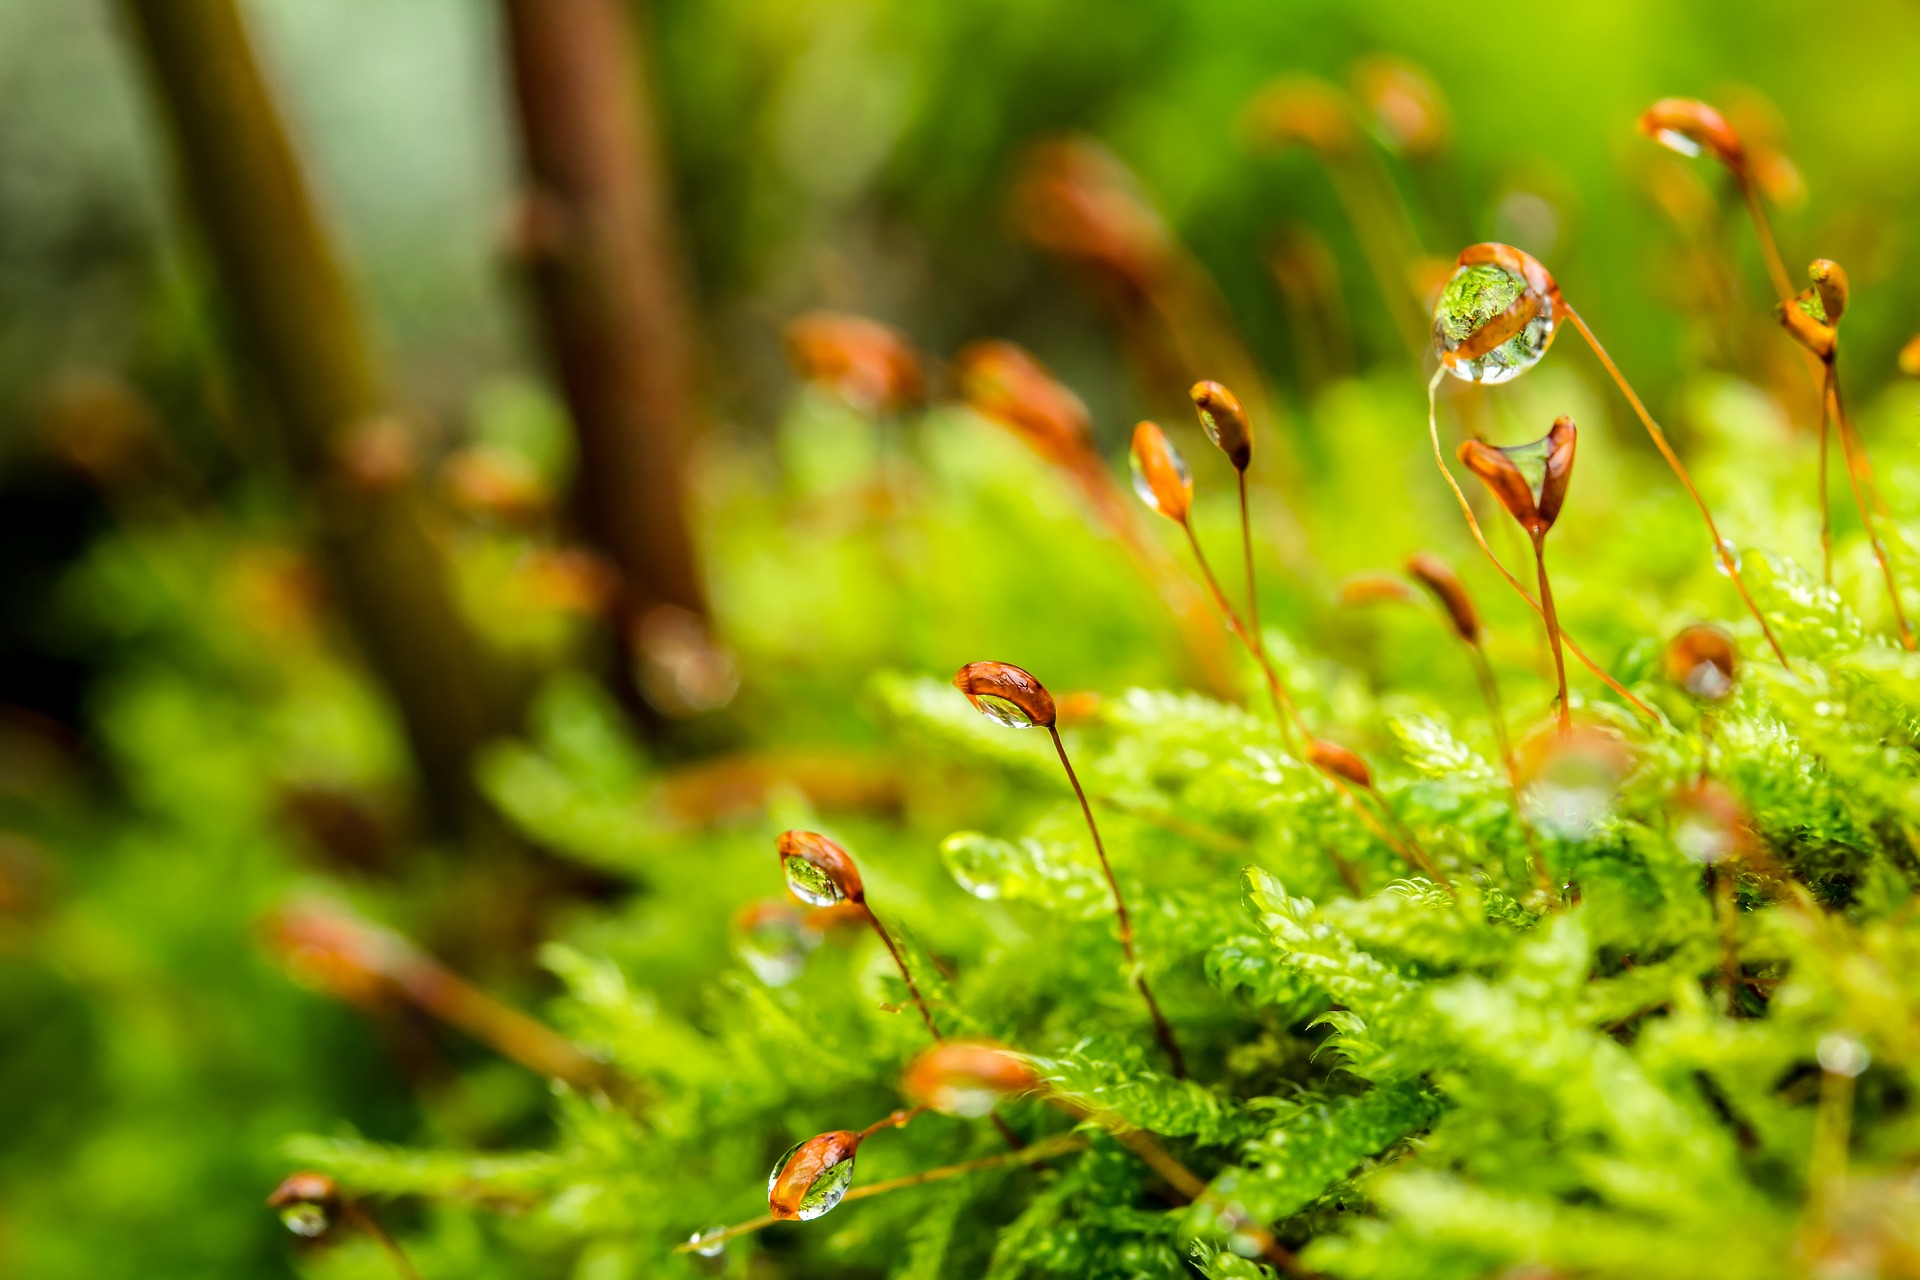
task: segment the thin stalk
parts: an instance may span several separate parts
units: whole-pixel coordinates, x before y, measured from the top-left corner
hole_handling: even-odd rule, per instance
[[[1226,596],[1205,555],[1189,520],[1183,520],[1180,525],[1186,534],[1202,576],[1230,631],[1239,639],[1258,665],[1267,685],[1275,716],[1291,752],[1299,749],[1293,733],[1307,734],[1304,719],[1284,686],[1263,646],[1242,622]]]
[[[1789,302],[1794,294],[1790,280],[1756,187],[1749,175],[1740,173],[1739,184],[1753,224],[1769,276],[1780,301]]]
[[[1863,490],[1864,454],[1845,411],[1835,364],[1828,361],[1823,396],[1823,422],[1826,405],[1830,403],[1837,425],[1853,495],[1885,582],[1898,627],[1902,646],[1911,652],[1917,645],[1903,608],[1890,559],[1879,537],[1867,497]]]
[[[1088,1139],[1077,1133],[1069,1132],[1044,1139],[1022,1150],[1000,1153],[853,1188],[846,1193],[841,1204],[999,1166],[1037,1163],[1086,1148]],[[778,1221],[770,1215],[761,1215],[694,1242],[689,1241],[676,1246],[674,1252],[687,1253],[764,1229]]]
[[[909,992],[931,1036],[937,1042],[941,1042],[943,1038],[923,997],[901,953],[889,932],[868,905],[863,900],[861,906],[871,926],[885,945]]]
[[[1783,668],[1790,668],[1790,663],[1766,619],[1753,600],[1740,576],[1739,567],[1720,534],[1711,512],[1683,464],[1642,402],[1584,320],[1570,304],[1564,304],[1567,317],[1590,347],[1627,400],[1655,445],[1697,506],[1714,546],[1714,551],[1724,571],[1735,586],[1747,608],[1757,622]]]
[[[420,1280],[419,1272],[394,1238],[388,1233],[371,1212],[356,1201],[349,1201],[344,1205],[343,1215],[347,1221],[370,1237],[386,1253],[403,1280]]]
[[[908,1109],[897,1110],[870,1125],[858,1132],[858,1140],[862,1142],[867,1138],[884,1129],[891,1128],[903,1128],[915,1118],[930,1109],[925,1104]]]
[[[1120,888],[1105,851],[1087,796],[1072,767],[1057,728],[1049,723],[1047,728],[1060,760],[1081,807],[1114,902],[1119,928],[1120,943],[1134,983],[1150,1013],[1160,1040],[1171,1061],[1175,1076],[1185,1078],[1187,1074],[1185,1062],[1171,1029],[1151,992],[1144,970],[1137,958],[1133,942],[1131,919]]]
[[[1265,661],[1264,639],[1259,618],[1246,472],[1236,469],[1244,561],[1249,632],[1264,665]]]
[[[1820,537],[1823,555],[1823,581],[1828,587],[1832,587],[1832,534],[1828,471],[1831,412],[1825,384],[1832,377],[1830,368],[1822,380],[1818,445],[1819,449],[1818,472],[1818,486],[1820,510]]]
[[[1480,643],[1468,643],[1474,669],[1509,783],[1517,819],[1521,826],[1538,887],[1550,904],[1558,902],[1551,874],[1532,824],[1527,818],[1517,762],[1507,728],[1497,685],[1490,663]]]
[[[1436,398],[1437,388],[1446,372],[1438,368],[1429,384],[1429,419],[1430,437],[1437,466],[1455,496],[1474,539],[1489,560],[1514,590],[1544,619],[1546,612],[1525,586],[1508,570],[1489,544],[1473,512],[1471,504],[1448,469],[1438,440]],[[1657,725],[1661,723],[1660,717],[1643,701],[1630,692],[1583,651],[1570,634],[1563,630],[1560,634],[1564,644],[1592,673],[1648,720]]]
[[[1549,643],[1554,661],[1558,685],[1559,714],[1558,721],[1560,737],[1565,738],[1571,734],[1572,726],[1568,688],[1562,650],[1560,629],[1544,558],[1544,531],[1532,534],[1532,546],[1535,554],[1540,595]]]

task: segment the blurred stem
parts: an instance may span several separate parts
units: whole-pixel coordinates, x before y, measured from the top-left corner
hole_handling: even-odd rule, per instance
[[[377,1220],[372,1211],[359,1202],[350,1200],[345,1203],[344,1215],[351,1223],[375,1241],[378,1246],[386,1253],[403,1280],[420,1280],[419,1273],[409,1258],[396,1241]]]
[[[1903,649],[1915,650],[1916,642],[1905,615],[1891,561],[1880,539],[1868,495],[1873,486],[1871,465],[1846,413],[1840,392],[1836,362],[1830,357],[1826,363],[1823,393],[1823,426],[1829,405],[1836,424],[1853,495],[1873,552],[1884,579]]]
[[[1531,538],[1535,558],[1542,611],[1557,678],[1558,716],[1558,732],[1563,739],[1570,735],[1572,728],[1570,706],[1559,623],[1544,558],[1545,533],[1541,531],[1532,533]]]
[[[506,720],[503,692],[490,682],[480,647],[458,612],[441,552],[430,537],[408,484],[356,482],[341,466],[343,446],[362,430],[396,424],[347,281],[323,226],[234,0],[119,0],[173,134],[179,181],[215,271],[233,332],[259,381],[284,453],[314,510],[318,552],[340,605],[371,666],[395,701],[435,819],[444,830],[473,821],[478,806],[468,770],[472,749]]]
[[[1510,788],[1516,820],[1520,824],[1539,888],[1550,908],[1560,905],[1550,871],[1532,824],[1527,817],[1519,771],[1505,719],[1496,679],[1483,645],[1477,641],[1465,641],[1472,658],[1472,663]]]
[[[705,619],[707,606],[686,512],[684,472],[690,427],[698,420],[693,365],[693,327],[651,92],[645,33],[622,0],[501,0],[525,171],[512,248],[529,279],[552,365],[571,414],[578,451],[574,499],[582,530],[622,574],[622,597],[616,612],[623,652],[636,643],[638,622],[658,606],[674,606]]]

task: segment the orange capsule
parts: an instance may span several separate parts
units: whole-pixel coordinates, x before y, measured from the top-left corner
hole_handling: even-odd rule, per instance
[[[776,846],[788,887],[797,898],[815,907],[827,907],[843,901],[864,903],[864,888],[860,875],[850,855],[835,842],[815,832],[788,829],[777,837]]]
[[[810,382],[830,389],[867,411],[890,411],[910,407],[922,400],[923,386],[920,360],[901,331],[862,316],[823,311],[804,314],[786,325],[782,342],[795,373]]]
[[[1457,634],[1469,645],[1478,645],[1482,628],[1476,610],[1463,584],[1447,563],[1430,553],[1420,552],[1410,557],[1406,564],[1407,573],[1429,591],[1444,608]]]
[[[1307,743],[1304,754],[1307,762],[1329,774],[1343,779],[1365,789],[1372,789],[1371,770],[1362,757],[1348,748],[1326,740],[1314,739]]]
[[[1344,606],[1358,606],[1382,603],[1404,603],[1413,600],[1411,590],[1397,579],[1382,573],[1362,573],[1346,579],[1338,586],[1338,600]]]
[[[1557,419],[1547,435],[1526,445],[1498,448],[1473,439],[1462,443],[1456,453],[1462,463],[1475,473],[1522,527],[1533,535],[1544,535],[1553,525],[1563,505],[1573,467],[1578,431],[1570,416]]]
[[[1262,89],[1247,108],[1248,129],[1257,144],[1271,150],[1299,143],[1328,158],[1349,155],[1359,143],[1360,131],[1351,102],[1339,89],[1315,76],[1287,76]]]
[[[458,450],[447,457],[439,469],[439,484],[449,503],[463,513],[516,525],[535,525],[545,518],[551,508],[551,494],[537,469],[521,454],[492,446],[478,445]]]
[[[1775,310],[1776,317],[1789,334],[1804,347],[1823,360],[1831,360],[1837,347],[1837,330],[1829,321],[1823,298],[1817,288],[1811,288],[1802,291],[1789,301],[1777,304]]]
[[[1148,202],[1131,172],[1107,149],[1084,137],[1046,139],[1027,149],[1011,197],[1013,221],[1029,242],[1047,252],[1116,277],[1134,289],[1151,290],[1177,255],[1164,221]]]
[[[1190,512],[1192,493],[1191,473],[1183,458],[1155,423],[1143,420],[1135,428],[1129,455],[1134,489],[1143,502],[1158,513],[1177,523],[1185,523]]]
[[[1847,273],[1838,263],[1822,257],[1813,261],[1807,270],[1815,292],[1821,302],[1825,320],[1830,325],[1837,325],[1843,316],[1849,302],[1850,288]]]
[[[1252,451],[1252,433],[1245,411],[1233,393],[1221,383],[1208,380],[1196,383],[1190,390],[1190,395],[1208,438],[1226,455],[1237,470],[1244,472],[1250,464]]]
[[[1000,340],[980,340],[967,345],[955,357],[953,370],[963,398],[972,410],[1014,431],[1043,457],[1056,464],[1082,465],[1092,452],[1091,418],[1083,401],[1072,391],[1054,379],[1044,365],[1018,345]]]
[[[1002,1046],[987,1042],[948,1041],[923,1052],[910,1066],[900,1081],[902,1092],[913,1101],[948,1115],[979,1117],[987,1115],[1004,1099],[1038,1091],[1043,1087],[1040,1078],[1023,1058]]]
[[[1903,346],[1898,357],[1898,368],[1904,375],[1920,378],[1920,335],[1916,335]]]
[[[1435,80],[1425,69],[1405,59],[1385,54],[1362,58],[1352,67],[1351,78],[1358,100],[1372,118],[1375,133],[1388,149],[1415,160],[1428,158],[1446,150],[1451,141],[1452,125],[1448,107]]]
[[[1740,137],[1720,112],[1703,102],[1681,98],[1666,98],[1656,102],[1639,116],[1638,128],[1646,136],[1683,155],[1694,156],[1707,152],[1737,175],[1744,177],[1747,171],[1746,149]]]
[[[853,1131],[829,1131],[791,1147],[778,1161],[769,1178],[768,1199],[770,1215],[779,1220],[811,1221],[831,1211],[844,1197],[852,1181],[854,1160],[862,1135]]]
[[[1668,679],[1694,696],[1707,701],[1719,702],[1732,693],[1738,670],[1738,654],[1732,639],[1716,626],[1696,625],[1682,630],[1668,645],[1663,655],[1663,667]]]
[[[952,682],[984,716],[1000,725],[1013,728],[1053,727],[1057,719],[1055,705],[1049,693],[1037,679],[1023,669],[1004,662],[986,661],[966,664],[955,675]]]
[[[1748,816],[1736,797],[1725,786],[1710,779],[1701,779],[1676,797],[1673,815],[1672,838],[1681,851],[1696,861],[1709,864],[1720,862],[1747,851],[1754,843]]]

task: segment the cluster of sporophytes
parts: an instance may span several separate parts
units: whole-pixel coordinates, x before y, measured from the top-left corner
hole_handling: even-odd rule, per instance
[[[1541,262],[1507,245],[1468,247],[1433,301],[1429,441],[1410,397],[1392,409],[1408,457],[1430,447],[1479,548],[1524,602],[1524,612],[1477,602],[1449,563],[1408,543],[1402,573],[1353,580],[1329,613],[1398,652],[1376,680],[1261,623],[1256,568],[1264,422],[1218,381],[1192,387],[1198,424],[1234,473],[1217,509],[1238,515],[1239,580],[1229,589],[1204,552],[1213,510],[1163,427],[1143,421],[1131,437],[1134,487],[1147,508],[1179,526],[1188,576],[1119,490],[1079,399],[1019,347],[981,342],[953,362],[963,405],[916,414],[928,380],[900,334],[856,317],[812,316],[789,334],[795,364],[883,441],[916,421],[924,470],[882,453],[863,490],[830,495],[875,523],[868,582],[913,604],[940,598],[939,572],[964,574],[970,604],[1059,659],[1058,631],[1102,626],[1011,505],[1056,489],[1114,547],[1111,591],[1164,603],[1175,661],[1209,692],[1083,692],[1080,676],[1007,647],[855,687],[834,671],[822,701],[876,707],[887,733],[881,796],[822,771],[763,769],[750,805],[703,807],[639,760],[579,685],[554,690],[530,740],[501,748],[486,771],[493,799],[543,845],[647,882],[653,892],[545,954],[566,988],[555,1035],[353,922],[294,914],[279,930],[289,961],[341,995],[385,991],[460,1025],[555,1082],[557,1140],[523,1153],[396,1150],[352,1139],[298,1139],[289,1154],[313,1170],[274,1193],[295,1232],[359,1229],[411,1267],[371,1211],[374,1197],[420,1198],[440,1223],[479,1214],[521,1248],[573,1258],[577,1274],[989,1276],[1722,1277],[1920,1275],[1920,928],[1912,912],[1920,861],[1920,682],[1895,573],[1913,557],[1880,501],[1835,370],[1846,275],[1824,259],[1779,316],[1816,362],[1823,446],[1834,422],[1892,625],[1870,627],[1826,581],[1773,550],[1735,548],[1661,428]],[[1449,467],[1437,407],[1443,379],[1502,385],[1540,364],[1563,323],[1584,337],[1705,524],[1701,555],[1659,496],[1586,505],[1573,485],[1578,427],[1562,415],[1535,442],[1502,448],[1470,435],[1453,451],[1524,535],[1533,583],[1511,571]],[[803,581],[742,648],[801,687],[818,674],[781,628],[827,627],[840,561],[795,554],[747,582]],[[1701,104],[1662,102],[1647,132],[1720,158],[1761,216],[1738,137]],[[943,521],[974,506],[993,556],[938,556]],[[1328,527],[1399,526],[1378,483]],[[1784,487],[1742,497],[1747,516],[1812,508]],[[1011,430],[1040,460],[992,452],[982,420]],[[1152,285],[1165,255],[1106,253]],[[1545,547],[1556,528],[1564,589],[1558,608]]]

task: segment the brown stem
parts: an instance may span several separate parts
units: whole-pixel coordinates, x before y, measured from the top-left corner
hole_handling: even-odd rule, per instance
[[[622,0],[502,0],[502,29],[509,53],[527,190],[519,216],[518,259],[528,276],[551,361],[569,409],[579,452],[574,499],[583,532],[618,568],[622,576],[621,641],[632,645],[641,619],[663,604],[706,617],[705,596],[689,526],[683,477],[689,433],[699,416],[693,369],[693,328],[652,97],[645,35]]]
[[[371,1237],[387,1255],[404,1280],[419,1280],[419,1272],[397,1242],[376,1219],[371,1210],[355,1200],[347,1200],[343,1207],[343,1216],[347,1222]]]
[[[1438,368],[1429,384],[1429,418],[1430,438],[1437,466],[1457,500],[1472,536],[1485,555],[1511,587],[1544,619],[1546,612],[1525,586],[1509,571],[1489,545],[1467,498],[1448,469],[1438,440],[1436,402],[1437,388],[1446,371]],[[1649,721],[1657,725],[1662,723],[1657,713],[1643,701],[1630,692],[1584,652],[1571,635],[1563,630],[1560,634],[1564,644],[1591,672]]]
[[[1578,312],[1569,304],[1563,304],[1567,317],[1587,343],[1624,396],[1661,454],[1697,506],[1714,546],[1714,551],[1724,571],[1733,583],[1750,613],[1754,617],[1783,668],[1790,668],[1790,663],[1766,619],[1753,600],[1740,576],[1739,567],[1720,534],[1711,512],[1683,464],[1642,402]]]
[[[1830,403],[1836,421],[1853,495],[1875,556],[1883,576],[1898,627],[1902,646],[1910,651],[1915,650],[1915,640],[1904,611],[1890,559],[1880,539],[1862,482],[1866,477],[1865,454],[1847,416],[1841,396],[1836,363],[1829,360],[1823,394],[1823,421],[1826,404]]]
[[[1478,642],[1467,642],[1476,676],[1489,717],[1511,791],[1516,819],[1521,826],[1538,887],[1550,905],[1557,904],[1558,900],[1551,874],[1532,824],[1527,817],[1518,766],[1506,725],[1497,682],[1483,647]]]
[[[507,720],[504,697],[456,603],[444,557],[428,531],[403,471],[371,481],[341,467],[343,446],[371,427],[403,440],[345,273],[325,229],[234,0],[120,0],[172,133],[180,185],[201,229],[233,333],[259,382],[285,457],[316,508],[317,548],[335,594],[371,668],[394,699],[435,820],[444,830],[471,823],[478,809],[470,772],[471,752]]]
[[[1307,734],[1307,729],[1301,715],[1259,640],[1240,619],[1227,597],[1204,554],[1190,520],[1183,520],[1180,525],[1186,534],[1200,572],[1228,628],[1240,641],[1257,663],[1268,689],[1276,720],[1291,751],[1299,750],[1294,733]]]
[[[393,978],[410,1001],[429,1014],[461,1030],[537,1074],[585,1089],[604,1089],[616,1083],[606,1067],[583,1053],[577,1046],[541,1022],[506,1005],[424,955],[412,955],[394,965]]]
[[[872,910],[863,900],[861,906],[871,926],[883,942],[902,977],[913,1001],[921,1015],[931,1037],[938,1043],[943,1039],[928,1006],[892,936]]]
[[[1184,1058],[1148,984],[1143,967],[1138,961],[1133,944],[1131,920],[1119,885],[1105,851],[1088,799],[1072,767],[1057,728],[1050,723],[1047,728],[1060,760],[1081,807],[1114,902],[1119,928],[1120,943],[1133,981],[1151,1015],[1158,1037],[1170,1059],[1176,1077],[1185,1078],[1187,1073]]]
[[[929,1110],[928,1106],[920,1105],[909,1109],[901,1109],[893,1112],[858,1132],[857,1141],[862,1142],[867,1138],[884,1129],[893,1128],[903,1128],[915,1118]]]
[[[1040,1162],[1086,1148],[1088,1140],[1080,1134],[1068,1132],[1044,1139],[1022,1150],[996,1154],[852,1188],[842,1197],[842,1204],[985,1169],[1014,1164],[1024,1165]],[[675,1247],[676,1253],[690,1253],[700,1247],[723,1242],[764,1229],[778,1221],[770,1215],[762,1215],[706,1237],[697,1242],[689,1241]]]
[[[1783,303],[1789,303],[1793,295],[1790,279],[1759,196],[1757,188],[1749,175],[1742,171],[1738,176],[1739,185],[1758,239],[1769,276],[1779,300]]]
[[[1831,367],[1826,365],[1820,395],[1818,482],[1820,513],[1820,537],[1823,554],[1823,580],[1828,587],[1832,587],[1832,533],[1828,471],[1829,439],[1831,416],[1826,384],[1832,377]]]
[[[1561,636],[1557,616],[1544,559],[1545,531],[1533,532],[1531,538],[1536,560],[1540,596],[1549,644],[1553,655],[1558,684],[1559,715],[1558,720],[1560,737],[1566,738],[1571,734],[1572,727],[1568,689],[1561,644]]]
[[[1246,586],[1248,630],[1264,666],[1265,660],[1264,640],[1259,617],[1247,479],[1244,471],[1236,471],[1237,478]]]

